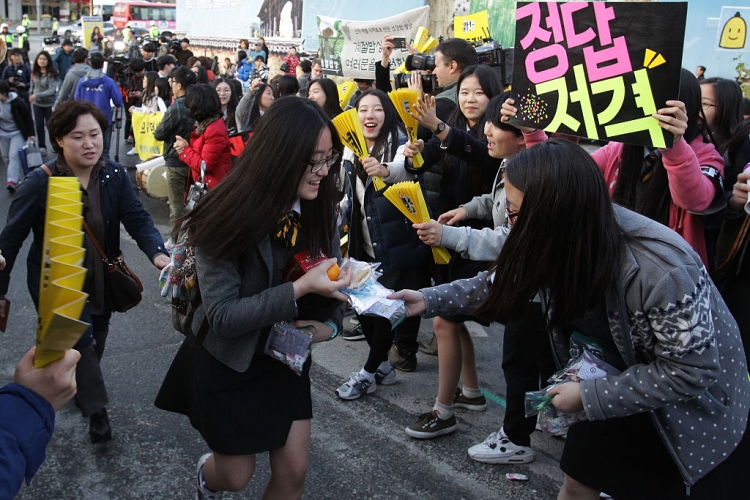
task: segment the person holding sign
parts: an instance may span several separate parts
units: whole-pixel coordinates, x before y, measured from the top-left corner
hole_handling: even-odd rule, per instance
[[[390,184],[415,179],[405,170],[403,153],[407,139],[394,105],[384,92],[374,89],[362,94],[355,105],[369,155],[362,160],[348,147],[343,154],[343,165],[352,190],[350,214],[349,254],[358,260],[368,262],[379,262],[383,275],[378,281],[388,288],[426,285],[429,281],[430,248],[419,241],[415,231],[402,214],[382,193],[374,188],[372,177],[379,176]],[[358,316],[362,329],[370,347],[366,362],[360,371],[352,373],[347,381],[337,389],[338,396],[345,400],[353,400],[375,391],[378,385],[396,383],[396,374],[387,357],[395,335],[405,339],[413,339],[411,345],[401,344],[411,352],[398,352],[411,366],[404,367],[412,371],[416,368],[417,336],[420,323],[419,317],[407,319],[393,330],[389,321],[383,317]]]
[[[338,233],[336,229],[336,206],[341,197],[335,175],[328,175],[339,168],[340,141],[332,123],[317,105],[306,99],[285,98],[272,105],[228,178],[206,194],[185,219],[189,245],[195,245],[197,279],[203,303],[196,311],[192,331],[179,350],[155,401],[158,408],[188,415],[212,452],[200,457],[197,468],[197,499],[221,498],[221,491],[242,491],[255,474],[257,454],[269,451],[271,478],[264,490],[263,498],[294,499],[302,498],[310,451],[312,406],[309,372],[311,361],[308,355],[298,373],[264,349],[278,330],[305,329],[315,342],[330,340],[342,327],[344,294],[338,290],[349,285],[351,271],[332,279],[327,274],[340,256]],[[295,280],[282,271],[306,250],[312,257],[329,256]],[[326,305],[318,308],[305,307],[313,299]],[[287,137],[295,137],[295,147],[287,147]]]
[[[680,79],[679,100],[668,100],[665,106],[652,116],[664,130],[674,134],[675,140],[672,149],[655,149],[615,142],[611,142],[591,154],[606,178],[613,201],[665,225],[674,230],[686,240],[700,256],[704,264],[708,267],[708,256],[701,217],[722,209],[726,204],[722,188],[724,161],[714,146],[705,136],[706,125],[700,115],[701,105],[701,88],[692,72],[683,68]],[[523,127],[527,146],[532,147],[548,138],[543,131]],[[503,107],[503,122],[518,113],[512,98]]]
[[[404,290],[389,296],[406,300],[408,314],[430,316],[468,311],[502,322],[518,316],[534,295],[541,294],[550,340],[558,366],[566,366],[570,358],[570,339],[574,330],[593,339],[610,364],[619,368],[619,374],[597,374],[554,386],[546,395],[557,410],[570,414],[584,412],[587,419],[569,426],[561,463],[565,476],[558,500],[597,500],[602,490],[615,498],[701,499],[734,498],[750,487],[747,465],[750,455],[750,433],[746,431],[750,404],[750,382],[738,328],[697,254],[686,242],[667,227],[611,202],[608,186],[593,158],[571,141],[553,139],[522,151],[505,165],[507,208],[514,222],[491,270],[469,279],[417,291]]]
[[[19,491],[24,479],[29,483],[45,459],[45,451],[54,431],[55,413],[76,394],[76,386],[75,375],[80,353],[72,349],[66,351],[63,358],[39,369],[34,369],[33,362],[36,348],[34,346],[25,354],[16,367],[13,382],[0,388],[0,498],[13,498]]]
[[[7,222],[0,236],[0,248],[9,263],[0,273],[0,310],[4,305],[12,269],[22,245],[30,232],[34,235],[27,260],[27,286],[35,305],[39,304],[47,191],[50,176],[76,177],[81,183],[84,218],[96,240],[106,249],[108,260],[122,256],[120,248],[121,224],[156,268],[161,269],[170,262],[163,241],[150,216],[136,196],[126,170],[103,156],[103,131],[108,125],[107,118],[93,102],[74,100],[59,104],[48,122],[48,134],[57,157],[55,161],[32,171],[18,190],[9,210]],[[109,297],[109,275],[107,265],[98,252],[92,238],[87,235],[84,240],[86,251],[83,264],[87,271],[83,290],[89,297],[80,319],[91,325],[75,347],[82,355],[76,375],[78,389],[77,402],[83,417],[89,419],[89,436],[93,443],[108,441],[113,436],[106,407],[109,401],[100,363],[104,352],[109,331],[109,321],[112,313]]]

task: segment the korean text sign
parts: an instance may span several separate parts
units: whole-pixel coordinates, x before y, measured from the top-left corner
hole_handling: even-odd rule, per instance
[[[652,116],[658,109],[666,107],[666,100],[678,100],[680,76],[687,7],[687,2],[649,3],[573,2],[566,3],[544,2],[519,2],[517,6],[513,88],[519,113],[510,123],[578,136],[665,148],[672,147],[673,135],[663,130]]]

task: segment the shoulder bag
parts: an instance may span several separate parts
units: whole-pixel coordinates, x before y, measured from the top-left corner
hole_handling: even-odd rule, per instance
[[[185,206],[185,211],[187,212],[192,210],[198,201],[207,191],[207,186],[205,182],[206,163],[202,159],[201,163],[200,176],[199,180],[192,184],[188,190],[187,199]]]
[[[115,312],[124,312],[139,304],[142,299],[143,286],[139,278],[125,263],[122,254],[114,258],[108,258],[88,225],[84,219],[83,226],[85,230],[101,257],[103,262],[106,266],[108,273],[107,295],[111,309]]]

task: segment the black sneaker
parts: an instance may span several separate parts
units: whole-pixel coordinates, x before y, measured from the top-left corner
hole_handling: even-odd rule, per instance
[[[364,340],[365,338],[361,325],[357,325],[356,327],[351,330],[345,330],[341,336],[346,340],[353,341]]]
[[[487,404],[485,396],[482,393],[479,397],[471,398],[464,395],[461,388],[458,388],[455,395],[453,404],[454,408],[461,408],[479,412],[486,410]]]
[[[454,414],[448,419],[439,419],[437,411],[433,410],[419,416],[417,421],[413,424],[407,427],[404,431],[411,437],[422,439],[428,439],[452,433],[456,430],[456,419]]]
[[[103,408],[91,415],[90,420],[89,431],[91,442],[95,444],[105,442],[111,440],[112,436],[112,432],[106,408]]]

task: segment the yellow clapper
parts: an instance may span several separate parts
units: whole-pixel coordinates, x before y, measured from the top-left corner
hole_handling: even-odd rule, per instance
[[[89,294],[82,292],[87,271],[84,265],[85,250],[83,246],[82,216],[83,206],[79,181],[76,177],[49,177],[43,245],[43,255],[40,285],[36,350],[34,364],[35,368],[41,368],[63,357],[65,352],[73,347],[90,325],[79,320]]]
[[[389,96],[395,107],[405,126],[408,138],[410,142],[415,143],[417,139],[418,121],[409,112],[413,109],[412,106],[417,103],[422,93],[420,90],[407,88],[400,88],[390,92]],[[420,168],[425,164],[421,153],[419,153],[411,159],[414,168]]]
[[[357,90],[357,86],[356,82],[352,81],[346,81],[341,83],[337,85],[339,100],[340,109],[344,110],[354,94]]]
[[[430,221],[430,215],[419,183],[412,181],[406,181],[397,183],[392,185],[385,191],[384,196],[413,223],[422,223]],[[432,247],[433,258],[437,264],[448,264],[451,258],[450,254],[445,248],[439,247]]]
[[[332,120],[342,142],[345,146],[349,147],[360,160],[369,157],[367,146],[356,109],[351,109],[341,113]],[[373,184],[376,190],[379,191],[386,187],[385,183],[380,176],[373,176]]]

